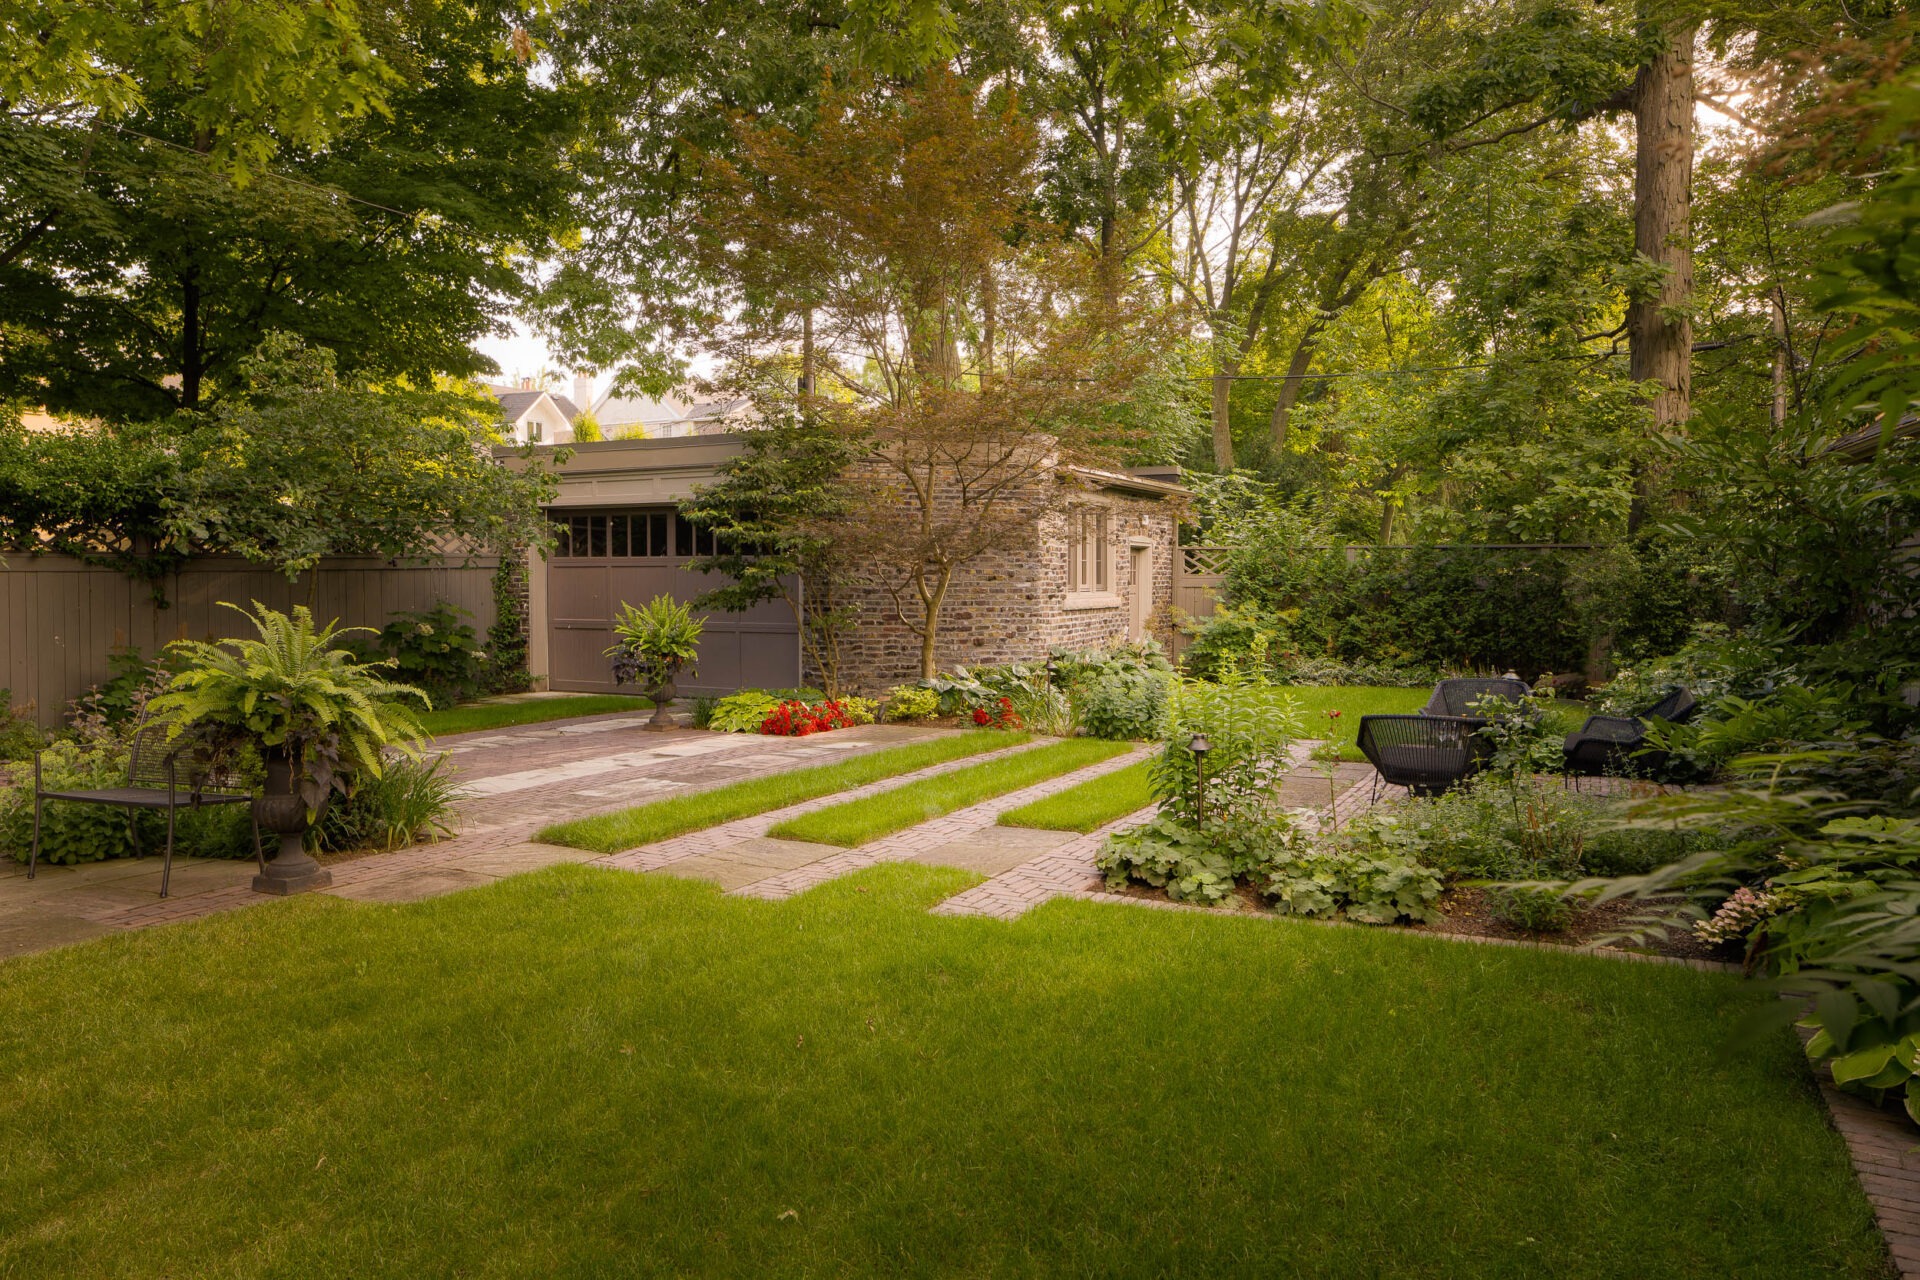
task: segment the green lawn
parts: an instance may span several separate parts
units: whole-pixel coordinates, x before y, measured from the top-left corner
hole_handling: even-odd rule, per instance
[[[420,717],[428,733],[437,737],[573,717],[652,709],[653,703],[646,698],[620,695],[582,695],[497,702],[475,702],[424,714]]]
[[[1202,1276],[1769,1280],[1888,1276],[1869,1213],[1789,1035],[1727,1057],[1728,1028],[1763,995],[1722,974],[1302,924],[1056,901],[1013,923],[926,915],[926,907],[972,881],[963,872],[905,864],[877,868],[782,904],[728,898],[701,882],[567,866],[400,908],[310,896],[0,963],[0,1274],[11,1276]]]
[[[1418,711],[1431,696],[1431,690],[1357,686],[1289,686],[1281,690],[1296,711],[1302,734],[1308,738],[1332,740],[1338,744],[1339,759],[1355,761],[1365,760],[1355,744],[1360,716],[1371,714],[1404,714]],[[1342,714],[1336,719],[1330,718],[1326,713],[1336,709]]]
[[[724,785],[713,789],[654,802],[613,813],[563,823],[543,829],[534,838],[541,842],[609,853],[635,847],[724,822],[785,807],[974,754],[999,750],[1030,741],[1028,733],[974,731],[872,752],[848,760]]]
[[[1070,772],[1132,749],[1132,744],[1077,737],[969,767],[860,799],[820,809],[776,825],[768,833],[774,837],[854,847],[979,802]]]
[[[998,825],[1066,831],[1090,832],[1107,823],[1143,808],[1152,802],[1146,762],[1140,762],[1090,780],[1000,815]]]

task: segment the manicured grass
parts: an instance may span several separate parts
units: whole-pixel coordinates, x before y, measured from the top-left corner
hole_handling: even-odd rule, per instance
[[[1364,761],[1355,743],[1360,716],[1371,714],[1403,714],[1417,712],[1431,696],[1431,690],[1357,686],[1287,686],[1282,691],[1295,710],[1304,737],[1336,742],[1340,760]],[[1330,719],[1326,713],[1335,709],[1341,713],[1338,719]]]
[[[645,804],[614,813],[562,823],[542,830],[534,837],[539,842],[612,853],[728,821],[774,810],[956,759],[1026,743],[1031,735],[993,731],[974,731],[869,753],[844,761],[728,784],[714,789]]]
[[[1066,831],[1090,832],[1107,823],[1143,808],[1152,802],[1146,762],[1140,762],[1093,779],[999,815],[998,825]]]
[[[779,824],[769,831],[770,836],[850,847],[855,847],[978,802],[1061,775],[1131,750],[1130,743],[1081,738],[1067,740],[980,764],[861,799],[823,808]]]
[[[571,696],[510,701],[470,703],[424,714],[420,718],[428,733],[436,737],[566,718],[653,709],[652,701],[643,697],[583,694]]]
[[[1768,1280],[1888,1276],[1869,1213],[1790,1035],[1727,1056],[1728,1029],[1764,996],[1723,974],[1309,925],[1056,901],[1014,922],[929,916],[925,908],[971,881],[963,872],[905,864],[876,868],[782,904],[742,900],[689,880],[566,866],[399,908],[308,896],[0,963],[0,1274],[20,1276],[1202,1276]]]

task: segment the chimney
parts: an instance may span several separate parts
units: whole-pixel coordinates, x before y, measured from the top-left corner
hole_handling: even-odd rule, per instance
[[[534,379],[529,376],[523,376],[520,381],[520,389],[524,391],[529,391],[535,389]]]
[[[591,411],[593,405],[594,383],[593,377],[587,373],[576,372],[573,377],[572,399],[576,407],[583,413]]]

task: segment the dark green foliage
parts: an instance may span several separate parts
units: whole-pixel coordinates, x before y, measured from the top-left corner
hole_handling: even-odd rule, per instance
[[[304,111],[249,79],[242,111],[288,112],[275,130],[240,130],[270,142],[306,139],[325,145],[287,146],[243,183],[218,159],[241,118],[202,119],[206,97],[161,83],[136,84],[149,100],[128,134],[100,126],[91,113],[12,111],[0,118],[0,247],[16,251],[0,259],[0,327],[12,335],[0,352],[0,398],[24,396],[64,415],[140,421],[207,407],[236,391],[238,364],[272,331],[288,332],[335,351],[347,373],[429,387],[437,374],[472,375],[490,367],[472,343],[501,324],[511,300],[528,290],[522,267],[553,250],[571,227],[581,90],[568,76],[535,75],[497,12],[475,7],[388,5],[366,14],[360,34],[378,52],[381,107],[321,97]],[[148,34],[184,65],[241,66],[240,50],[197,47],[212,34]],[[278,47],[264,57],[267,85],[279,85],[293,61]],[[324,89],[367,77],[364,62],[353,75],[318,78]],[[133,74],[165,76],[143,57]]]
[[[26,759],[44,744],[42,735],[33,721],[15,712],[11,704],[11,689],[0,688],[0,762]]]
[[[531,684],[527,661],[529,619],[523,591],[525,587],[524,561],[516,551],[502,554],[490,584],[495,613],[487,634],[487,657],[483,679],[489,693],[508,693],[525,691]]]
[[[1111,888],[1121,888],[1132,881],[1165,890],[1171,900],[1218,904],[1231,898],[1237,883],[1267,869],[1296,836],[1284,820],[1247,818],[1231,822],[1219,819],[1193,824],[1164,811],[1143,824],[1111,835],[1095,860]]]
[[[1223,589],[1236,606],[1216,640],[1202,632],[1204,661],[1213,664],[1267,652],[1271,670],[1323,655],[1338,662],[1390,663],[1406,667],[1515,671],[1530,679],[1546,672],[1581,671],[1598,645],[1642,648],[1685,633],[1707,603],[1689,585],[1677,558],[1646,542],[1634,554],[1543,550],[1515,551],[1470,547],[1382,547],[1348,551],[1253,542],[1234,549]]]
[[[194,554],[235,554],[295,577],[329,555],[400,557],[439,555],[450,537],[481,547],[543,545],[551,533],[539,507],[556,482],[541,466],[503,467],[488,454],[498,426],[495,407],[456,392],[376,385],[335,375],[331,353],[277,333],[237,361],[235,393],[206,413],[176,416],[159,425],[110,423],[82,432],[31,432],[0,415],[0,548],[61,551],[153,582]]]
[[[1486,892],[1488,909],[1493,918],[1513,928],[1530,933],[1562,932],[1572,924],[1577,914],[1577,905],[1554,888],[1538,888],[1522,884],[1490,886]]]
[[[1436,905],[1443,889],[1440,875],[1409,858],[1388,854],[1362,855],[1334,843],[1291,852],[1275,859],[1260,890],[1282,914],[1335,917],[1371,924],[1393,924],[1405,920],[1427,922],[1437,918]]]
[[[1156,737],[1166,712],[1168,690],[1173,678],[1169,673],[1150,671],[1132,672],[1106,671],[1087,674],[1072,685],[1070,695],[1075,721],[1088,736],[1120,740]]]
[[[441,600],[428,610],[399,613],[380,630],[377,644],[394,663],[395,679],[425,692],[433,709],[445,709],[476,696],[485,678],[489,656],[479,648],[474,628],[464,620],[470,613]]]
[[[378,776],[362,776],[344,796],[336,796],[317,825],[310,842],[322,849],[339,851],[367,848],[393,849],[423,839],[434,840],[453,833],[449,823],[459,795],[457,777],[444,755],[427,760],[395,759]]]

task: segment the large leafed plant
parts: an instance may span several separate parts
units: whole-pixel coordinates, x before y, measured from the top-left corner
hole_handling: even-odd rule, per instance
[[[149,707],[152,714],[171,722],[175,736],[189,732],[221,744],[253,743],[270,758],[283,753],[293,764],[293,784],[313,813],[318,811],[330,790],[344,791],[354,774],[381,775],[383,753],[389,746],[414,757],[425,732],[409,702],[428,703],[421,690],[385,678],[389,661],[364,662],[337,642],[356,627],[316,626],[308,608],[296,607],[290,616],[255,602],[248,616],[260,638],[217,642],[181,641],[170,648],[184,666]]]

